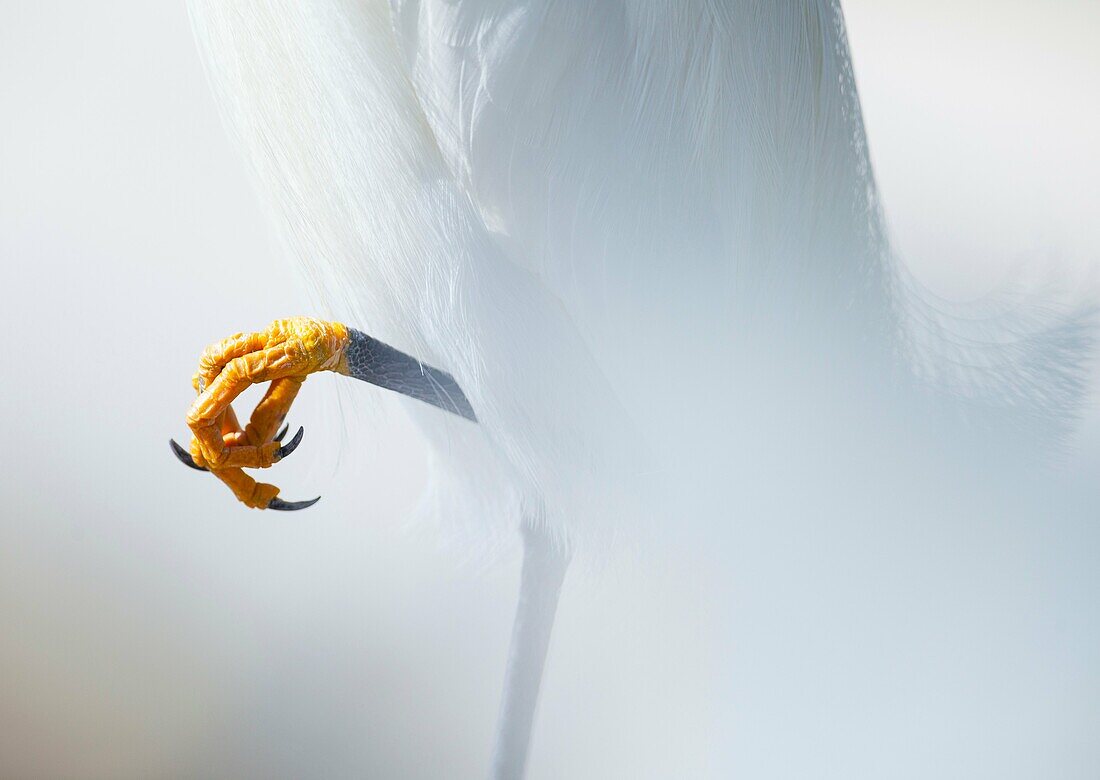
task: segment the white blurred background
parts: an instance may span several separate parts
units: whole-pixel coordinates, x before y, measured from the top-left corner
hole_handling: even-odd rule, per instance
[[[290,499],[325,495],[318,507],[290,516],[245,511],[214,481],[184,469],[168,454],[167,437],[183,438],[193,362],[206,342],[311,308],[289,265],[276,248],[206,88],[182,3],[0,0],[0,288],[3,292],[0,437],[0,777],[481,777],[486,765],[517,583],[517,561],[487,570],[464,563],[407,523],[422,484],[425,456],[412,428],[381,394],[363,385],[341,394],[384,412],[353,444],[343,443],[333,377],[311,378],[290,420],[307,428],[303,446],[273,477]],[[1086,0],[1041,3],[851,0],[844,5],[874,163],[896,246],[918,276],[945,296],[965,299],[993,288],[1021,263],[1091,274],[1100,268],[1100,50],[1100,4]],[[808,716],[744,707],[760,743],[743,745],[745,777],[1092,778],[1100,773],[1100,529],[1085,526],[1000,530],[985,523],[928,541],[916,554],[928,583],[895,611],[878,610],[876,630],[903,636],[911,620],[942,632],[928,647],[954,647],[952,659],[905,658],[890,686],[891,656],[869,671],[808,657],[775,699],[825,713],[820,733],[804,734]],[[723,635],[739,631],[710,609],[682,550],[643,564],[617,560],[603,573],[566,583],[531,760],[531,778],[715,777],[714,754],[741,738],[714,721],[714,674],[722,665]],[[1100,474],[1100,414],[1091,413],[1068,469]],[[846,566],[841,559],[783,584],[776,606]],[[853,623],[852,615],[825,615],[815,631]],[[994,553],[970,566],[952,546]],[[1006,660],[992,657],[1002,641],[1014,645]],[[744,610],[750,616],[770,609],[765,599]]]

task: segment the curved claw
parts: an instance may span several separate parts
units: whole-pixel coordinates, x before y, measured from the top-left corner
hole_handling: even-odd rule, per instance
[[[320,500],[320,496],[311,500],[292,502],[288,502],[276,497],[271,499],[267,506],[268,509],[280,511],[295,511],[307,508],[315,504]]]
[[[174,439],[170,439],[170,447],[173,453],[182,463],[190,468],[205,472],[209,470],[205,468],[198,466],[194,461],[190,453],[182,448]]]
[[[300,427],[299,430],[289,442],[278,449],[275,454],[274,462],[278,462],[293,452],[299,445],[304,435],[304,427]]]
[[[282,428],[275,436],[273,440],[281,443],[289,429],[289,425],[287,422]]]

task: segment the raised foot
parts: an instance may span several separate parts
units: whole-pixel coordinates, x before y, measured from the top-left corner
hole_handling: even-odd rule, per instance
[[[299,317],[274,321],[265,331],[236,334],[205,349],[192,383],[198,394],[186,417],[192,432],[190,453],[174,441],[169,442],[174,455],[189,468],[210,472],[226,484],[241,502],[253,508],[293,511],[311,506],[318,500],[287,502],[277,498],[278,487],[257,482],[243,472],[244,468],[268,468],[294,452],[303,439],[304,431],[302,427],[287,444],[281,443],[289,427],[276,432],[285,418],[303,382],[309,374],[327,370],[343,370],[349,333],[342,324]],[[255,408],[246,427],[240,427],[231,404],[250,384],[270,382],[267,392]]]

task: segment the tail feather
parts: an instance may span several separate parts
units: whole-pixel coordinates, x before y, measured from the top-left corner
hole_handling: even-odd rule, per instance
[[[1010,439],[1026,447],[1044,450],[1063,448],[1087,400],[1090,361],[1095,348],[1096,305],[1070,301],[1054,289],[1028,291],[1016,283],[977,302],[956,303],[939,298],[911,276],[903,273],[898,280],[905,357],[920,386],[938,399],[944,399],[952,423]]]

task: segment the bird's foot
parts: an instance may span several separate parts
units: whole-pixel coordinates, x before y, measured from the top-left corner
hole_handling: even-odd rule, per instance
[[[188,466],[213,473],[248,507],[293,510],[310,506],[317,501],[285,502],[278,498],[279,488],[253,480],[243,468],[267,468],[291,454],[301,441],[304,432],[301,428],[287,444],[281,444],[287,428],[276,434],[307,375],[326,370],[346,372],[347,328],[341,324],[299,317],[275,321],[262,332],[237,334],[208,347],[203,353],[192,383],[198,394],[186,416],[192,435],[190,453],[172,441],[173,453]],[[248,425],[242,429],[230,403],[251,384],[270,382],[269,388],[252,413]]]

